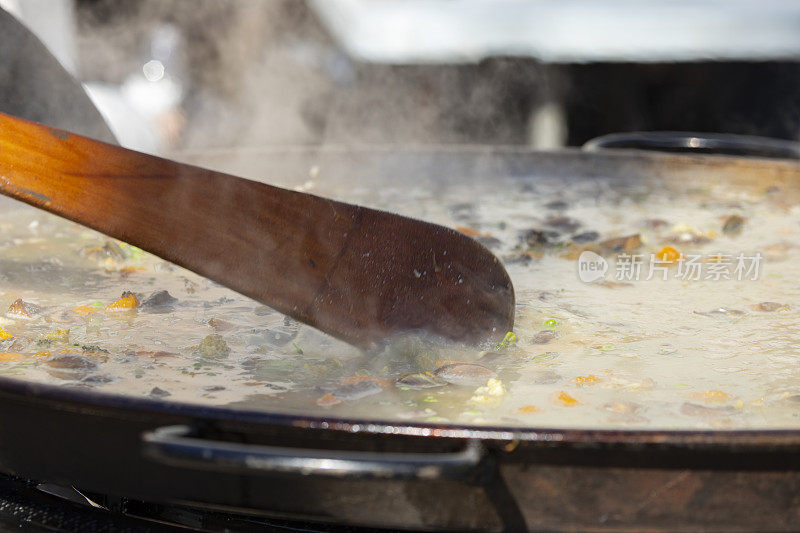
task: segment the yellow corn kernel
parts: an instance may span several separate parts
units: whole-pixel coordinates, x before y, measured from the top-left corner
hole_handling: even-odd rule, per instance
[[[555,398],[555,402],[563,406],[570,407],[579,405],[580,403],[579,401],[570,395],[563,391],[560,391],[558,395]]]
[[[105,310],[110,311],[128,310],[133,309],[139,306],[138,300],[134,294],[130,292],[126,292],[117,300],[113,303],[106,306]]]
[[[74,310],[72,311],[81,316],[86,316],[93,313],[97,312],[97,309],[87,306],[79,306],[72,309]]]
[[[594,375],[591,374],[586,376],[579,376],[574,379],[575,384],[579,386],[583,386],[594,385],[598,383],[599,379]]]
[[[728,394],[718,390],[707,390],[701,393],[696,393],[692,394],[692,397],[701,400],[703,400],[707,403],[723,403],[729,400],[730,396]]]
[[[681,257],[681,253],[674,248],[670,246],[665,246],[655,254],[659,260],[667,262],[674,262],[678,261]]]

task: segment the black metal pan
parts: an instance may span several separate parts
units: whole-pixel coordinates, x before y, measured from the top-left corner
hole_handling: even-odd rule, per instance
[[[596,431],[538,428],[470,427],[375,420],[351,420],[259,412],[108,395],[0,378],[0,471],[52,483],[74,486],[87,493],[183,506],[365,526],[460,530],[582,529],[601,530],[790,530],[800,528],[800,431]],[[532,180],[557,177],[568,184],[603,176],[627,180],[656,180],[664,187],[681,187],[689,179],[781,186],[788,196],[800,193],[800,166],[794,161],[620,152],[593,153],[570,151],[538,154],[519,150],[458,150],[293,152],[238,154],[238,164],[231,164],[230,154],[206,154],[200,163],[248,175],[283,176],[294,182],[313,165],[323,169],[328,179],[363,180],[376,175],[388,180],[413,178],[418,184],[458,178],[465,188],[477,180]]]

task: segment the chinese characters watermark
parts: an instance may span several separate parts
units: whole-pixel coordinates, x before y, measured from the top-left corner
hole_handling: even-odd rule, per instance
[[[669,260],[654,254],[636,254],[622,253],[617,256],[612,273],[614,281],[624,282],[677,279],[683,281],[753,281],[759,279],[763,260],[762,254],[758,252],[753,254],[735,253],[685,254],[674,260]],[[607,259],[591,251],[583,251],[578,260],[578,275],[582,282],[590,283],[605,279],[611,268]]]

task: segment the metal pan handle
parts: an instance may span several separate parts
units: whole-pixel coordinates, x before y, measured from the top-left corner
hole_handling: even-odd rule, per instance
[[[786,159],[800,159],[800,146],[797,142],[765,137],[729,134],[664,131],[630,132],[609,134],[592,139],[583,145],[583,149],[589,151],[597,151],[605,149],[629,149],[686,153],[707,154]]]
[[[230,473],[267,474],[275,473],[358,478],[435,479],[467,480],[477,478],[485,451],[478,441],[470,440],[462,450],[449,453],[391,453],[339,450],[300,449],[209,440],[195,436],[192,428],[184,425],[162,427],[142,434],[145,454],[155,461],[174,466],[179,466]]]

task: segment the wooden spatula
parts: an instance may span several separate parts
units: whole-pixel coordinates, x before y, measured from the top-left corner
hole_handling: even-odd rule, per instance
[[[474,240],[448,228],[393,214],[284,189],[128,150],[48,127],[0,114],[0,192],[125,241],[202,275],[356,346],[367,347],[396,333],[411,330],[426,330],[453,340],[474,344],[502,338],[513,326],[514,298],[512,283],[499,260]]]

